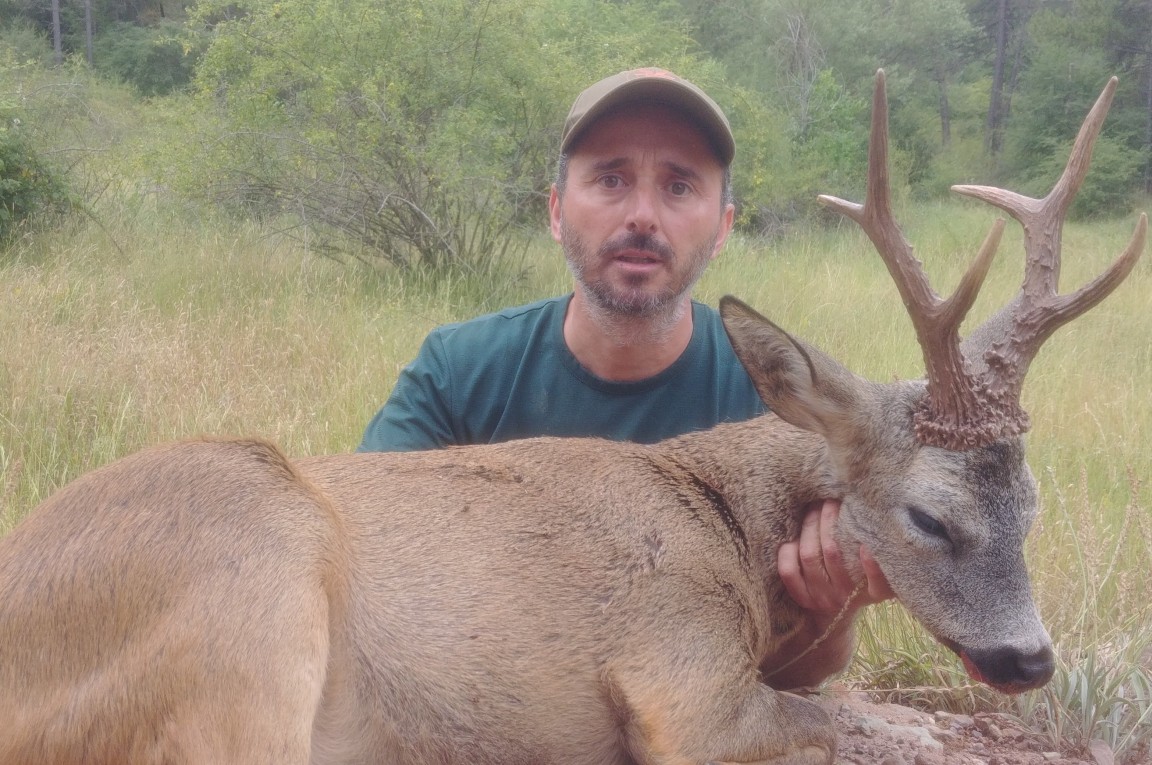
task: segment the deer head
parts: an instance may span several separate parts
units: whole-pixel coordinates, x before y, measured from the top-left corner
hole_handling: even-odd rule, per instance
[[[1128,275],[1143,249],[1147,223],[1143,216],[1126,250],[1099,278],[1068,296],[1057,295],[1060,230],[1072,198],[1086,174],[1092,147],[1117,84],[1110,82],[1083,125],[1062,178],[1043,201],[987,187],[955,186],[957,192],[992,202],[1019,220],[1025,229],[1026,273],[1021,293],[962,343],[958,330],[988,271],[1005,223],[998,220],[952,296],[943,300],[934,292],[892,214],[887,170],[887,110],[883,70],[876,75],[866,200],[862,205],[823,195],[820,202],[855,220],[871,239],[893,277],[912,320],[926,362],[926,381],[877,384],[860,379],[821,351],[790,336],[732,297],[722,300],[721,311],[734,346],[771,409],[786,422],[824,436],[832,483],[845,486],[839,534],[845,551],[863,542],[872,550],[902,603],[943,643],[960,655],[972,677],[1009,693],[1043,685],[1054,671],[1051,644],[1033,602],[1023,557],[1024,539],[1037,512],[1037,487],[1026,463],[1022,436],[1030,423],[1019,402],[1024,375],[1039,347],[1055,329],[1098,303]]]

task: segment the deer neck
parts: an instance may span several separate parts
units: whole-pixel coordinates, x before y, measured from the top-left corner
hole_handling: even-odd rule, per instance
[[[757,558],[769,558],[774,566],[776,551],[780,543],[797,536],[800,520],[807,505],[816,500],[840,497],[844,488],[835,481],[823,439],[812,433],[796,428],[769,414],[749,421],[719,425],[710,430],[690,434],[661,443],[655,448],[686,472],[695,486],[714,497],[738,528]]]

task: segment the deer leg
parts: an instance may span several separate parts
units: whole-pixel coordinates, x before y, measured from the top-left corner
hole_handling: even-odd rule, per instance
[[[772,763],[780,765],[830,765],[836,752],[834,727],[827,713],[816,704],[794,695],[775,691],[761,681],[753,657],[734,640],[725,640],[714,621],[704,635],[660,643],[649,643],[643,657],[612,669],[611,680],[627,720],[626,730],[632,754],[639,762],[665,765],[695,763]]]

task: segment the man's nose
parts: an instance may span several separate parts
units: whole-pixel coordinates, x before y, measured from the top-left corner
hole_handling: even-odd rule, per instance
[[[626,224],[629,231],[642,234],[652,234],[656,232],[658,219],[657,210],[658,198],[657,200],[658,189],[645,184],[638,184],[630,196],[628,214]]]

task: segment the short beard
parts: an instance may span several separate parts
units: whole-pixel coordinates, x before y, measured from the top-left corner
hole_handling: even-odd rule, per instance
[[[706,269],[712,250],[708,245],[690,254],[690,269],[679,281],[653,294],[638,287],[625,291],[616,290],[605,281],[588,281],[585,265],[590,261],[587,248],[580,236],[561,221],[561,242],[570,271],[583,288],[592,309],[605,327],[611,325],[621,328],[621,323],[631,319],[644,319],[649,326],[649,331],[656,334],[667,333],[682,317],[690,304],[685,299]],[[633,233],[608,241],[596,252],[594,262],[602,261],[615,251],[629,249],[651,253],[666,263],[675,261],[675,254],[668,245],[648,235]]]

